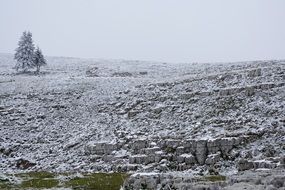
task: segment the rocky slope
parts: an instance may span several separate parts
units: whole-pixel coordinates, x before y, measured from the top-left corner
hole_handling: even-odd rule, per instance
[[[263,61],[232,63],[194,64],[178,64],[115,60],[99,60],[68,58],[48,58],[48,65],[40,76],[29,74],[17,74],[11,69],[14,63],[11,55],[0,54],[0,170],[4,172],[12,172],[42,170],[58,172],[74,171],[89,172],[103,171],[136,172],[156,172],[160,173],[180,171],[203,175],[213,174],[218,175],[231,175],[240,171],[256,169],[284,169],[285,149],[285,61]]]

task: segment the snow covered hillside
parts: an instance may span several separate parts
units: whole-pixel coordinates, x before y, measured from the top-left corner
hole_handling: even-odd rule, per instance
[[[43,170],[59,172],[70,171],[122,171],[155,171],[159,172],[192,170],[199,173],[208,173],[214,170],[220,173],[228,173],[257,168],[277,168],[284,165],[285,142],[285,61],[262,61],[231,63],[176,64],[152,62],[117,60],[100,60],[54,57],[47,57],[48,64],[39,76],[31,74],[16,74],[12,68],[14,65],[13,56],[8,54],[0,54],[0,170],[4,172]]]

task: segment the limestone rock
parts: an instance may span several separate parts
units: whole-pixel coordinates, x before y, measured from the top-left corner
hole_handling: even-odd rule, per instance
[[[183,146],[179,146],[178,148],[177,146],[175,153],[177,154],[175,155],[180,155],[186,152],[185,151],[185,150]]]
[[[185,153],[190,153],[195,154],[196,150],[197,142],[196,140],[186,140],[182,142],[182,146],[184,147]]]
[[[146,148],[142,150],[142,152],[148,155],[153,154],[155,154],[155,152],[162,150],[158,147],[153,147],[151,148]]]
[[[255,168],[254,167],[254,166],[253,162],[243,159],[239,160],[237,164],[237,168],[239,171],[243,171],[251,169]]]
[[[229,156],[230,151],[237,145],[241,142],[239,138],[222,138],[220,141],[220,149],[223,155],[225,156]]]
[[[19,169],[27,169],[36,165],[36,163],[34,163],[28,160],[21,158],[17,160],[16,163],[16,167]]]
[[[137,173],[139,174],[134,174],[129,177],[124,184],[124,189],[157,189],[157,185],[158,185],[160,181],[160,177],[159,174],[143,174]]]
[[[215,139],[213,140],[209,140],[207,143],[208,152],[209,154],[213,154],[217,153],[220,149],[220,139]]]
[[[220,159],[220,153],[216,153],[218,154],[214,154],[208,155],[207,159],[205,160],[205,164],[209,165],[213,165],[219,161]]]
[[[85,152],[88,154],[96,154],[98,155],[109,154],[113,151],[118,149],[118,148],[117,144],[106,142],[90,142],[86,145],[85,150]]]
[[[162,151],[157,151],[156,153],[155,151],[154,160],[155,158],[155,163],[159,163],[163,158],[164,156],[165,158],[165,153]]]
[[[201,140],[197,142],[196,151],[196,158],[199,164],[202,164],[200,165],[204,164],[207,156],[207,141],[205,140]]]
[[[147,139],[138,139],[131,143],[131,147],[132,151],[137,152],[138,152],[143,149],[147,147]]]
[[[256,68],[258,69],[253,69],[248,71],[248,77],[256,77],[261,76],[262,72],[261,74],[261,68]]]
[[[166,147],[168,148],[172,148],[176,149],[180,144],[181,141],[180,140],[168,139],[170,140],[166,140],[165,143]]]
[[[155,162],[155,156],[153,155],[149,156],[144,154],[140,155],[133,155],[129,157],[129,163],[132,164],[147,164]]]
[[[185,158],[185,164],[189,164],[189,165],[197,163],[196,162],[196,160],[194,156],[192,155],[185,155],[184,160]]]
[[[254,87],[246,87],[245,90],[245,94],[246,96],[250,96],[254,95],[255,91]]]
[[[195,164],[196,162],[196,161],[195,157],[191,154],[183,154],[177,157],[177,162],[179,163],[183,163],[191,165],[191,164]]]
[[[253,161],[253,165],[255,169],[263,168],[272,169],[277,167],[277,164],[267,160],[256,160],[258,161]]]

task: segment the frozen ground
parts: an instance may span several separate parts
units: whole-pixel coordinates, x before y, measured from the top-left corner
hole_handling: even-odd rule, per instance
[[[190,171],[208,175],[212,171],[227,175],[243,170],[262,168],[279,168],[284,166],[285,139],[285,61],[261,61],[236,63],[186,64],[116,60],[105,60],[47,57],[48,65],[42,69],[42,74],[38,76],[31,74],[16,74],[12,68],[14,65],[13,56],[8,54],[0,54],[0,171],[6,173],[29,171],[47,171],[58,172],[79,171],[83,172],[110,171],[141,171],[145,172]]]

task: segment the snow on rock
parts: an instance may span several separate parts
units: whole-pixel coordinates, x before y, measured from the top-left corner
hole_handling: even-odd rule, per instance
[[[280,60],[230,63],[203,63],[199,64],[185,63],[180,64],[119,60],[104,60],[51,57],[47,58],[48,65],[42,69],[41,75],[17,74],[12,68],[14,64],[12,55],[0,53],[0,171],[21,171],[46,170],[59,172],[70,171],[94,172],[101,171],[156,171],[161,172],[183,170],[190,170],[197,173],[210,171],[214,168],[218,173],[229,170],[242,170],[266,168],[284,168],[284,143],[285,129],[284,125],[285,61]]]

